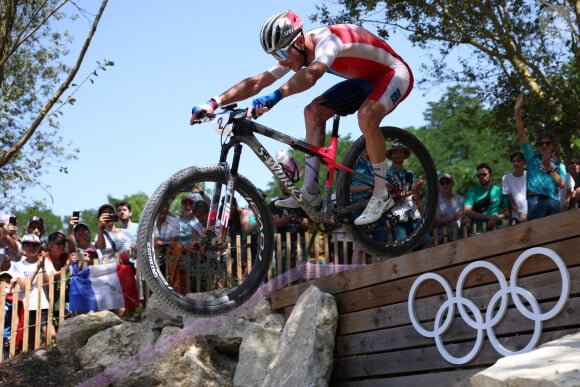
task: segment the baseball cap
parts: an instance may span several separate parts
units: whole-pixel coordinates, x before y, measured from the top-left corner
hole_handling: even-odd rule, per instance
[[[453,181],[453,180],[452,176],[448,173],[444,173],[439,176],[438,181],[440,181],[446,178],[452,181]]]
[[[404,145],[396,141],[392,141],[394,142],[391,142],[390,147],[387,151],[387,157],[390,159],[392,151],[396,150],[397,149],[403,149],[405,154],[405,157],[408,157],[410,154],[410,152],[408,148]]]
[[[26,243],[34,243],[39,244],[41,243],[39,238],[37,235],[33,234],[25,234],[22,238],[22,240],[21,240],[23,244]]]
[[[34,216],[28,221],[27,226],[27,228],[30,228],[35,225],[40,227],[43,231],[44,229],[44,224],[42,218],[41,218],[38,216]]]
[[[66,242],[67,240],[66,236],[61,232],[53,232],[48,238],[48,242],[53,243],[57,243]]]

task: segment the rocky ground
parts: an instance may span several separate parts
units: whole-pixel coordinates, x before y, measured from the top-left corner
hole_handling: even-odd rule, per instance
[[[60,353],[56,347],[50,347],[45,349],[41,349],[20,354],[11,359],[6,360],[0,363],[0,386],[20,387],[39,386],[55,386],[64,387],[75,386],[93,375],[86,373],[77,373],[63,362]]]

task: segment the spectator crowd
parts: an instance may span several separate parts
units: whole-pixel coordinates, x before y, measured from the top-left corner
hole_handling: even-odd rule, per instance
[[[19,219],[11,214],[0,215],[0,280],[3,286],[3,293],[6,297],[4,308],[3,357],[7,357],[11,339],[15,339],[17,351],[22,347],[23,330],[27,330],[28,343],[25,347],[29,348],[39,341],[36,337],[36,321],[40,321],[42,341],[47,344],[56,338],[55,323],[48,324],[49,320],[56,322],[58,310],[50,317],[49,312],[48,285],[51,278],[58,291],[62,274],[66,275],[67,292],[72,278],[78,275],[82,270],[95,262],[102,263],[119,259],[119,264],[126,264],[131,276],[122,276],[124,283],[123,289],[135,289],[127,292],[131,294],[134,302],[124,303],[124,307],[115,309],[121,318],[129,319],[139,303],[134,275],[133,263],[136,256],[136,236],[138,224],[131,222],[131,205],[126,202],[120,202],[115,205],[105,204],[98,209],[98,225],[96,234],[93,239],[88,225],[80,221],[80,214],[76,211],[69,218],[67,232],[56,231],[45,238],[45,226],[42,218],[34,216],[27,221],[23,234],[19,234]],[[22,303],[28,293],[28,327],[22,327],[23,316],[18,317],[18,327],[11,327],[14,303]],[[79,311],[66,307],[66,313],[93,312],[94,310]],[[24,309],[21,305],[17,310],[20,315]],[[31,290],[25,293],[28,281]],[[122,273],[123,269],[116,272]]]

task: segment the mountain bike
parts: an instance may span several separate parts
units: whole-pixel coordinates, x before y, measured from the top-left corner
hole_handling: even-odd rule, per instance
[[[370,198],[372,187],[366,195],[351,195],[351,185],[374,184],[372,172],[362,173],[356,168],[366,150],[365,140],[362,136],[354,141],[341,164],[335,160],[340,139],[338,133],[340,118],[356,111],[362,102],[347,99],[323,103],[334,112],[331,135],[328,146],[318,147],[275,130],[246,117],[247,111],[234,105],[223,107],[217,114],[208,114],[198,123],[211,122],[220,137],[221,147],[218,165],[192,166],[178,171],[159,186],[147,202],[140,219],[138,235],[138,259],[146,282],[169,306],[194,315],[209,315],[223,313],[241,305],[251,297],[268,276],[274,252],[275,231],[271,213],[262,195],[249,178],[239,173],[241,156],[244,146],[248,147],[272,174],[301,205],[301,210],[322,230],[342,224],[356,243],[369,254],[383,258],[393,257],[412,250],[419,245],[430,230],[437,207],[438,193],[436,168],[428,151],[418,138],[406,131],[395,127],[381,127],[387,150],[392,142],[398,142],[410,151],[405,165],[411,166],[416,176],[423,176],[419,209],[420,215],[404,240],[394,240],[392,230],[401,220],[392,210],[386,212],[379,221],[370,225],[356,226],[353,221],[362,211]],[[181,197],[190,194],[193,185],[203,187],[205,195],[211,198],[203,235],[178,254],[166,253],[170,249],[157,243],[156,224],[163,208],[179,212]],[[322,206],[317,208],[303,198],[296,179],[287,175],[282,167],[263,146],[256,135],[265,136],[304,154],[319,157],[328,172],[322,195]],[[239,208],[247,207],[253,211],[256,228],[249,245],[236,250],[236,238],[232,231],[236,212],[234,204]],[[397,177],[387,174],[385,183],[398,206],[408,199],[408,193]],[[187,285],[176,287],[175,273],[180,270]],[[178,261],[168,264],[169,256]]]

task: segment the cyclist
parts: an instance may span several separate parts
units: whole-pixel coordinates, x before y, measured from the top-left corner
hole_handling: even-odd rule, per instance
[[[375,182],[372,196],[364,211],[355,220],[355,224],[360,225],[374,223],[394,205],[385,185],[386,165],[386,149],[379,124],[411,91],[414,78],[409,67],[397,53],[383,40],[359,26],[344,24],[332,25],[305,32],[300,17],[292,11],[285,11],[270,17],[261,28],[260,39],[265,52],[274,56],[278,63],[260,74],[246,78],[224,92],[193,108],[190,124],[199,118],[202,112],[213,113],[219,106],[239,101],[254,96],[292,70],[296,73],[285,83],[272,93],[253,99],[249,113],[259,116],[268,111],[283,98],[302,92],[310,88],[327,72],[347,79],[313,100],[305,109],[306,141],[318,147],[324,146],[326,121],[334,115],[333,111],[319,103],[328,100],[338,100],[346,96],[358,95],[362,103],[358,109],[358,123],[366,141],[368,154],[375,173]],[[306,168],[302,197],[317,206],[322,202],[317,180],[321,161],[315,155],[306,158]],[[293,197],[276,202],[279,207],[298,208],[301,204]]]

